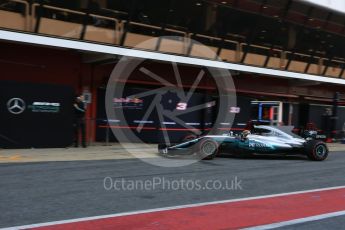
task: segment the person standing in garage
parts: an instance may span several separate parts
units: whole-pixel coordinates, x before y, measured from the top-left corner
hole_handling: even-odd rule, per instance
[[[75,116],[74,125],[75,143],[74,143],[76,148],[77,147],[79,146],[79,134],[81,134],[81,139],[83,149],[84,148],[86,148],[86,140],[85,135],[86,137],[85,130],[85,115],[86,109],[84,101],[84,96],[82,95],[76,97],[74,105]]]

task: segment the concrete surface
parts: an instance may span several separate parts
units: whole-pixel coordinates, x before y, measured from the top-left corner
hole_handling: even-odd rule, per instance
[[[5,227],[44,222],[61,220],[139,210],[220,200],[264,195],[344,185],[345,166],[345,152],[332,152],[327,160],[322,162],[309,161],[304,157],[245,157],[241,158],[227,157],[220,157],[210,161],[203,161],[183,167],[173,168],[157,167],[136,159],[54,162],[16,163],[0,163],[0,227]],[[200,180],[202,183],[209,180],[230,181],[236,178],[241,181],[242,189],[226,190],[198,190],[170,189],[158,186],[154,189],[135,189],[105,190],[104,185],[105,177],[110,177],[114,180],[122,180],[151,181],[155,178],[164,178],[169,181],[180,180]],[[339,229],[338,223],[343,223],[336,218],[334,222],[324,223],[323,227],[328,229]],[[92,154],[91,148],[86,150],[79,149],[76,151],[88,151]],[[314,228],[318,223],[314,225],[306,225],[305,230],[309,226]]]
[[[83,148],[76,148],[72,147],[68,148],[37,149],[0,149],[0,163],[13,163],[36,162],[66,161],[102,160],[121,159],[131,159],[136,157],[124,150],[123,146],[119,144],[113,144],[109,146],[99,144]],[[134,147],[131,147],[130,151],[138,152],[141,158],[157,157],[157,145],[135,144],[134,143]]]
[[[90,146],[87,148],[76,148],[72,147],[68,148],[44,149],[0,149],[0,163],[13,163],[36,162],[72,161],[99,160],[131,159],[136,158],[146,158],[157,157],[157,144],[129,144],[132,146],[129,146],[131,152],[139,153],[136,156],[124,150],[123,146],[117,143],[110,146],[106,146],[102,144],[98,143],[96,145]],[[345,151],[345,144],[333,143],[328,144],[329,149],[331,152],[338,151]]]

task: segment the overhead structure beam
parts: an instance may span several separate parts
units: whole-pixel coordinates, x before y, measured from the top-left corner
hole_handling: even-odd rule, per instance
[[[308,10],[306,17],[304,21],[304,22],[300,28],[299,26],[299,29],[297,33],[296,33],[297,35],[301,33],[304,28],[306,27],[306,23],[307,23],[314,9],[314,7],[310,7]],[[296,52],[296,48],[295,47],[293,48],[287,63],[285,67],[285,70],[288,70],[292,60],[294,57]]]
[[[292,0],[288,0],[284,8],[283,13],[281,20],[284,23],[292,4]],[[274,48],[274,44],[272,43],[268,52],[268,54],[266,58],[264,63],[264,67],[268,67],[267,66],[269,62],[269,60],[274,52],[273,50]]]
[[[260,17],[259,21],[260,22],[255,23],[255,27],[253,29],[252,27],[251,33],[250,33],[248,42],[246,46],[247,50],[246,48],[243,52],[243,55],[240,62],[243,63],[245,60],[249,51],[249,48],[253,42],[255,38],[258,31],[258,25],[259,25],[263,24],[261,23],[262,19]],[[267,2],[267,0],[263,0],[263,1],[260,6],[260,15],[261,17],[262,13],[263,9]]]
[[[345,70],[345,65],[343,65],[339,75],[338,78],[342,78],[343,75]]]
[[[313,50],[310,57],[307,65],[304,72],[307,73],[313,60],[316,53],[316,49],[313,49]],[[326,28],[327,24],[328,26],[329,21],[333,15],[333,12],[329,12],[326,18],[326,19],[320,29],[322,29]],[[326,73],[327,69],[326,71],[323,73]]]

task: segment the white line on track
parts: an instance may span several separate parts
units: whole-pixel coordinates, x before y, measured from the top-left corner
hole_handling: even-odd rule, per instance
[[[329,218],[341,216],[345,215],[345,211],[338,211],[340,212],[335,212],[329,213],[313,216],[308,217],[304,218],[296,219],[288,221],[281,222],[270,224],[252,227],[248,228],[244,228],[243,230],[265,230],[278,228],[287,226],[299,224],[309,222],[316,221]]]
[[[290,195],[302,194],[306,193],[326,191],[340,189],[344,189],[345,186],[333,186],[335,187],[330,187],[315,189],[298,191],[292,192],[275,194],[259,196],[234,199],[225,200],[209,202],[196,203],[192,204],[183,205],[166,207],[153,209],[142,210],[113,214],[96,216],[88,217],[73,219],[57,221],[43,223],[27,225],[13,227],[5,228],[1,228],[0,230],[6,230],[25,229],[42,227],[56,225],[72,223],[95,220],[132,215],[149,213],[163,211],[173,210],[187,208],[197,207],[216,204],[230,203],[234,202],[254,200],[267,198],[271,198]],[[326,215],[328,214],[323,214]],[[322,216],[324,215],[319,215]]]

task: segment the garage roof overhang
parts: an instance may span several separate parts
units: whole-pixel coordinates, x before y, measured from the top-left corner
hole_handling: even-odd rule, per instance
[[[83,41],[71,40],[53,37],[44,36],[26,33],[0,30],[0,40],[30,44],[47,46],[52,47],[72,49],[76,50],[123,56],[163,61],[169,61],[173,60],[177,63],[199,66],[203,66],[243,72],[292,79],[298,79],[310,81],[345,85],[345,79],[333,78],[315,75],[305,74],[287,71],[244,65],[204,59],[181,56],[149,51],[126,48],[94,43]]]

